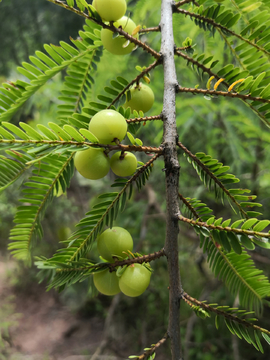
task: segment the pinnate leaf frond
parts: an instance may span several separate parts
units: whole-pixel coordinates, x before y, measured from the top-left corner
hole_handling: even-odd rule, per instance
[[[65,271],[59,271],[54,274],[50,287],[57,287],[61,289],[67,285],[69,285],[75,281],[74,278],[81,279],[82,273],[69,268],[77,264],[81,269],[81,259],[86,257],[98,235],[102,230],[105,225],[112,227],[114,221],[117,217],[119,211],[123,211],[127,201],[131,196],[133,192],[133,183],[135,182],[139,190],[145,184],[150,174],[153,162],[160,156],[158,154],[153,157],[134,174],[129,180],[125,179],[117,179],[112,186],[114,188],[121,187],[120,191],[106,193],[99,196],[102,201],[95,205],[76,226],[78,229],[66,240],[61,243],[69,245],[65,248],[59,249],[55,255],[51,259],[47,259],[39,264],[39,268],[51,266],[66,269]],[[93,268],[87,268],[83,274],[83,278],[89,276],[89,272],[93,272]]]
[[[205,301],[200,301],[192,297],[184,292],[182,295],[183,300],[193,309],[198,316],[204,319],[211,316],[212,314],[215,315],[215,325],[218,330],[220,325],[220,320],[222,317],[229,331],[234,335],[238,336],[238,338],[244,340],[255,347],[257,351],[264,353],[260,339],[261,335],[266,341],[269,345],[269,339],[270,332],[265,329],[253,324],[253,320],[254,321],[258,320],[253,316],[253,311],[249,312],[235,308],[231,308],[228,306],[220,306],[217,304],[209,304]]]
[[[6,150],[8,157],[0,155],[0,170],[1,174],[0,179],[0,192],[5,189],[13,183],[29,169],[31,165],[27,165],[27,162],[33,160],[29,155],[19,152]]]
[[[19,259],[30,262],[31,260],[31,252],[35,244],[35,240],[42,238],[43,234],[41,223],[45,210],[51,202],[55,193],[57,193],[60,189],[65,192],[73,175],[73,153],[69,157],[61,156],[48,156],[46,160],[36,165],[32,176],[24,184],[23,195],[24,197],[20,200],[23,204],[17,208],[17,212],[14,219],[15,225],[10,233],[10,240],[9,249],[14,256]]]
[[[100,46],[100,38],[95,34],[95,30],[99,30],[100,26],[89,21],[88,25],[91,32],[86,31],[82,33],[79,40],[71,40],[75,46],[74,47],[64,42],[60,42],[60,46],[50,45],[44,45],[47,54],[39,51],[36,52],[35,56],[30,56],[31,63],[22,62],[22,67],[18,67],[18,71],[30,80],[27,82],[18,79],[16,82],[4,83],[0,89],[0,122],[4,121],[8,121],[27,100],[42,86],[50,79],[62,70],[89,54],[97,50]]]

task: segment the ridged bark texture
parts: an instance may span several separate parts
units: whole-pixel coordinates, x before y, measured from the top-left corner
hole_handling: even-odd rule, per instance
[[[166,234],[165,251],[168,261],[169,283],[169,319],[168,332],[171,342],[171,346],[172,360],[182,360],[180,334],[180,317],[179,313],[180,307],[181,287],[178,254],[178,234],[179,230],[177,217],[180,213],[179,208],[178,192],[179,172],[180,168],[178,160],[176,145],[178,140],[176,124],[175,104],[176,90],[178,86],[175,67],[174,56],[173,19],[173,2],[170,0],[162,0],[161,11],[161,20],[160,24],[161,32],[161,53],[163,57],[164,77],[164,88],[163,111],[164,134],[163,138],[166,181],[166,201],[167,205]]]

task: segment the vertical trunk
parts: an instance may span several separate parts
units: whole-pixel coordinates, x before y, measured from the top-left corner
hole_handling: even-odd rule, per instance
[[[174,59],[174,49],[173,26],[172,20],[173,10],[171,0],[162,0],[160,29],[161,27],[161,52],[163,57],[164,77],[164,93],[163,106],[164,135],[163,139],[166,182],[166,201],[167,205],[166,234],[165,250],[168,261],[169,283],[169,291],[170,295],[169,304],[169,320],[168,331],[171,341],[171,351],[173,360],[180,360],[182,357],[181,353],[180,332],[180,318],[179,314],[181,290],[181,285],[178,258],[178,232],[179,232],[177,215],[179,215],[178,192],[179,170],[180,168],[176,149],[177,135],[175,109],[175,99],[177,84],[178,86],[176,75]]]

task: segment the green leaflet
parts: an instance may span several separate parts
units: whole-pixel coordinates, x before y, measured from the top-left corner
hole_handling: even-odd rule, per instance
[[[23,130],[20,128],[12,124],[5,122],[1,123],[4,127],[0,127],[0,133],[5,134],[6,138],[0,137],[0,148],[5,148],[14,149],[11,151],[19,150],[23,150],[35,158],[29,159],[26,165],[39,161],[51,154],[66,154],[76,151],[80,148],[86,148],[93,143],[97,143],[98,139],[86,129],[80,129],[80,133],[72,126],[67,124],[62,127],[54,123],[48,123],[50,129],[43,125],[38,125],[40,132],[37,131],[25,123],[19,123]],[[6,128],[10,130],[21,139],[15,139],[12,133],[4,129]]]
[[[19,152],[6,150],[6,152],[9,157],[7,157],[0,155],[0,171],[1,175],[0,180],[0,192],[5,189],[14,182],[21,176],[25,173],[25,171],[31,166],[26,163],[32,159],[29,155],[25,154]]]
[[[30,262],[31,260],[31,251],[35,245],[35,241],[43,236],[41,223],[45,210],[53,198],[54,194],[57,194],[59,189],[65,192],[70,183],[73,173],[73,153],[68,157],[60,156],[48,156],[45,161],[40,163],[33,171],[33,176],[28,180],[31,180],[23,184],[27,187],[22,191],[24,197],[20,200],[24,205],[17,207],[17,212],[14,219],[15,224],[14,228],[10,231],[10,241],[9,248],[14,256],[19,259]]]
[[[235,81],[245,79],[245,80],[235,85],[233,91],[247,95],[248,93],[252,96],[259,97],[259,100],[251,102],[244,100],[245,105],[249,107],[257,114],[267,127],[270,127],[270,123],[268,119],[270,118],[270,112],[269,103],[262,103],[263,98],[268,99],[269,97],[269,80],[270,74],[268,70],[268,58],[270,55],[270,47],[267,51],[261,47],[261,51],[246,42],[245,42],[231,50],[236,53],[243,62],[241,67],[236,67],[232,64],[227,64],[215,74],[213,73],[212,68],[217,65],[218,60],[212,62],[207,68],[203,62],[205,54],[198,55],[196,54],[188,61],[197,72],[204,82],[203,75],[204,73],[208,73],[210,77],[222,78],[225,79],[217,89],[221,91],[220,86],[227,87],[227,88],[235,82]],[[181,52],[177,54],[182,57]],[[204,61],[208,61],[208,57]],[[266,43],[268,44],[269,38]],[[210,96],[207,97],[211,100]],[[270,39],[270,34],[268,36]]]
[[[226,174],[230,167],[222,166],[224,165],[211,157],[211,156],[201,152],[194,155],[184,149],[185,152],[184,155],[187,159],[193,166],[200,178],[209,189],[210,190],[215,190],[216,197],[221,198],[222,203],[225,195],[229,202],[238,208],[239,212],[248,219],[248,216],[244,209],[247,206],[261,206],[261,204],[249,202],[257,197],[252,195],[245,196],[243,195],[245,192],[249,192],[249,190],[237,189],[227,189],[228,184],[239,182],[239,180],[235,176],[231,174]],[[238,199],[243,201],[239,204]]]
[[[43,85],[56,74],[70,65],[78,61],[85,56],[97,50],[100,46],[93,44],[100,39],[95,35],[94,30],[99,26],[93,25],[90,21],[86,21],[87,25],[87,31],[85,31],[79,40],[71,40],[78,49],[64,42],[60,42],[60,46],[48,45],[44,46],[48,55],[39,51],[36,52],[36,56],[30,56],[31,64],[24,62],[23,67],[19,67],[18,70],[20,72],[30,80],[30,83],[24,82],[19,80],[14,83],[4,83],[0,89],[0,95],[6,96],[7,100],[5,107],[5,111],[0,111],[0,121],[9,121],[10,119],[25,102],[32,95]]]
[[[56,267],[58,268],[65,267],[65,265],[71,266],[75,263],[80,263],[81,259],[85,257],[89,251],[98,234],[102,231],[103,226],[113,226],[113,221],[117,218],[118,212],[123,210],[127,200],[128,190],[131,186],[132,182],[136,180],[137,186],[139,190],[143,184],[148,180],[152,167],[148,164],[141,168],[129,180],[125,179],[116,179],[116,180],[112,187],[119,187],[121,188],[119,192],[111,192],[99,195],[101,202],[95,205],[93,210],[89,211],[86,215],[76,226],[77,230],[66,240],[62,243],[67,244],[66,248],[59,249],[53,257],[43,262],[39,262],[39,267],[48,266],[55,268],[56,261],[61,263]],[[62,272],[57,272],[53,278],[48,288],[56,287],[61,289],[82,279],[89,275],[89,271],[84,272],[73,270]],[[141,181],[138,183],[138,178]]]
[[[240,255],[233,252],[225,254],[221,248],[213,245],[213,243],[210,238],[205,238],[203,246],[204,252],[207,251],[208,259],[212,260],[210,266],[215,275],[225,282],[226,285],[233,295],[238,294],[240,303],[244,308],[254,310],[256,314],[260,314],[262,310],[262,299],[270,295],[270,283],[261,270],[257,270],[254,263],[244,249]],[[228,233],[228,235],[232,233]]]
[[[64,102],[58,106],[57,117],[62,124],[70,124],[80,128],[87,128],[89,123],[89,117],[82,113],[82,108],[86,97],[86,93],[90,90],[94,82],[93,73],[96,71],[97,67],[96,63],[98,63],[102,54],[102,49],[96,48],[90,53],[85,54],[81,59],[71,64],[68,68],[63,87],[61,91],[62,95],[59,96],[59,100]],[[84,28],[86,32],[90,34],[93,33],[93,27],[92,29],[90,25],[85,24]],[[85,33],[80,32],[83,38]]]
[[[126,101],[126,97],[125,93],[121,94],[121,93],[130,83],[125,78],[118,76],[116,79],[111,81],[111,86],[104,87],[104,92],[108,94],[103,94],[97,95],[99,102],[91,102],[87,105],[82,108],[83,112],[88,115],[93,116],[99,111],[108,108],[119,111],[127,120],[133,115],[135,117],[139,117],[139,115],[135,110],[132,115],[130,109],[124,109],[121,105]],[[129,124],[129,129],[134,135],[140,127],[140,123],[136,124]],[[144,113],[140,112],[140,116],[142,117]],[[74,125],[75,125],[70,119],[68,120]],[[89,117],[88,119],[87,128],[89,121]],[[109,96],[106,95],[109,94]]]
[[[228,329],[232,334],[237,336],[242,339],[253,345],[256,349],[258,351],[264,352],[261,343],[259,335],[261,335],[270,345],[270,339],[268,335],[264,333],[265,329],[261,328],[254,328],[253,321],[257,319],[251,317],[254,313],[253,311],[249,312],[245,310],[241,310],[237,308],[231,308],[228,306],[218,306],[218,304],[207,304],[205,300],[201,302],[191,298],[186,294],[184,294],[184,299],[191,308],[195,311],[197,315],[204,319],[209,316],[213,313],[216,314],[215,319],[215,325],[217,329],[219,329],[221,318],[223,318],[226,325]]]

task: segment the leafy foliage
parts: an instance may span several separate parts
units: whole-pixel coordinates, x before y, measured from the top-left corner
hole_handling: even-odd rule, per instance
[[[92,273],[98,270],[94,267],[90,267],[94,264],[85,258],[91,249],[93,243],[105,225],[112,227],[113,221],[117,218],[118,212],[125,210],[126,201],[131,198],[133,190],[133,182],[135,182],[139,191],[145,184],[150,174],[151,169],[151,165],[157,157],[156,156],[138,170],[129,180],[123,179],[116,179],[112,187],[119,187],[122,189],[118,192],[110,192],[99,195],[99,199],[103,199],[99,203],[93,206],[93,210],[87,212],[85,217],[75,226],[78,228],[68,239],[63,241],[63,244],[69,245],[65,248],[60,249],[52,258],[47,260],[41,259],[37,264],[40,269],[45,269],[44,277],[46,274],[46,270],[57,267],[58,271],[53,275],[49,288],[58,287],[61,291],[66,285],[70,285],[78,281],[81,281]]]
[[[224,197],[226,196],[229,202],[233,205],[238,208],[241,216],[248,218],[252,216],[260,216],[261,213],[253,211],[246,211],[243,209],[258,206],[263,206],[259,203],[255,203],[251,201],[257,198],[255,195],[245,195],[251,191],[247,189],[235,189],[237,188],[227,189],[226,185],[237,183],[241,181],[232,174],[228,174],[227,172],[230,168],[229,166],[225,166],[220,162],[216,159],[214,159],[209,155],[204,154],[206,153],[197,153],[194,155],[188,151],[185,147],[180,147],[185,151],[184,155],[187,159],[193,166],[202,181],[206,187],[210,190],[214,189],[215,195],[217,198],[221,198],[221,199],[224,204]]]
[[[26,170],[31,166],[26,163],[32,159],[29,155],[13,151],[6,150],[7,155],[11,156],[9,158],[1,155],[0,158],[0,169],[2,173],[1,175],[0,184],[0,191],[4,190],[5,189],[18,179],[20,176],[24,174]]]
[[[248,250],[254,250],[255,247],[253,242],[258,245],[263,246],[263,239],[257,238],[249,237],[244,231],[254,226],[254,231],[262,229],[268,226],[269,221],[258,221],[257,219],[241,220],[236,221],[229,227],[231,219],[223,221],[223,218],[216,219],[212,214],[212,210],[208,208],[205,204],[196,199],[181,199],[184,200],[185,208],[194,216],[199,219],[203,219],[206,223],[201,223],[197,221],[192,222],[192,225],[200,237],[200,246],[207,255],[209,265],[215,276],[223,280],[232,294],[238,294],[240,303],[243,307],[247,308],[254,309],[257,314],[261,314],[263,304],[262,299],[270,295],[270,283],[261,270],[256,269],[255,264],[243,248],[244,245]],[[241,229],[238,238],[236,228],[242,224]],[[264,246],[270,247],[267,239],[263,238],[268,244]],[[190,222],[181,217],[180,220]],[[270,234],[265,234],[266,236],[270,236]],[[256,229],[256,222],[258,225]]]
[[[87,32],[80,32],[81,37],[78,40],[70,39],[75,46],[74,47],[65,42],[60,42],[60,46],[50,45],[44,45],[47,54],[36,50],[36,56],[30,56],[30,60],[32,64],[24,62],[22,64],[23,66],[18,68],[18,71],[28,79],[30,80],[30,83],[20,80],[18,80],[14,83],[3,83],[0,89],[0,121],[8,121],[27,100],[42,86],[55,75],[72,64],[79,64],[75,66],[79,74],[81,69],[81,64],[78,60],[95,51],[100,47],[100,39],[95,33],[95,31],[101,28],[92,22],[88,22]],[[74,95],[74,92],[70,91],[70,95]]]
[[[154,67],[163,61],[163,56],[137,39],[135,43],[158,60],[147,68],[136,66],[142,73],[130,82],[122,76],[117,76],[94,101],[88,101],[87,93],[94,86],[94,73],[103,54],[100,36],[102,27],[108,27],[101,20],[95,9],[84,0],[48,0],[88,19],[77,40],[71,39],[73,46],[61,41],[60,46],[44,45],[46,53],[37,51],[35,56],[30,57],[30,63],[25,62],[17,69],[28,81],[5,82],[0,90],[0,148],[6,151],[7,156],[0,157],[0,169],[3,173],[0,182],[0,190],[6,188],[33,167],[32,174],[24,183],[22,206],[18,206],[14,227],[11,231],[9,249],[16,258],[29,261],[37,239],[42,237],[41,221],[47,208],[54,196],[68,188],[73,174],[73,156],[75,151],[97,145],[99,140],[87,129],[90,118],[100,110],[111,108],[117,110],[127,119],[134,115],[143,117],[143,113],[132,112],[120,106],[130,96],[129,87],[143,78],[149,79],[148,74]],[[256,266],[244,248],[251,251],[256,249],[256,245],[269,249],[270,232],[262,232],[270,224],[270,220],[257,220],[261,213],[248,209],[262,204],[254,202],[256,195],[249,195],[250,190],[231,187],[240,181],[235,175],[228,173],[229,167],[203,152],[192,153],[179,142],[178,144],[206,187],[224,204],[225,196],[233,208],[239,211],[241,218],[236,220],[216,218],[211,209],[199,200],[180,197],[189,213],[189,219],[177,213],[178,219],[191,225],[200,237],[200,244],[214,274],[222,280],[234,296],[239,296],[240,304],[247,309],[253,309],[257,314],[261,314],[265,298],[270,295],[270,282]],[[174,11],[187,16],[201,29],[208,31],[214,36],[218,32],[234,57],[214,74],[213,69],[219,64],[219,60],[214,60],[214,55],[194,54],[194,47],[190,38],[184,42],[184,48],[176,48],[175,53],[187,61],[204,81],[203,74],[208,76],[206,87],[210,91],[212,79],[217,80],[214,86],[215,91],[221,86],[225,86],[227,94],[233,90],[235,94],[250,95],[253,99],[244,98],[244,102],[262,119],[265,125],[270,126],[269,43],[269,2],[234,0],[231,8],[218,4],[203,7],[207,0],[198,0],[199,6],[193,6],[193,12],[174,7]],[[39,257],[36,264],[41,270],[41,280],[49,275],[50,288],[62,289],[77,282],[91,278],[91,274],[102,269],[102,265],[89,260],[89,253],[96,238],[105,225],[111,228],[119,213],[124,210],[127,200],[131,198],[135,182],[139,190],[147,183],[153,163],[160,154],[154,156],[129,179],[117,179],[112,186],[121,190],[105,193],[99,196],[100,202],[95,205],[76,226],[76,231],[67,239],[62,242],[63,247],[50,258]],[[63,69],[67,71],[59,100],[57,119],[59,123],[50,122],[47,127],[39,123],[37,131],[28,124],[22,121],[19,127],[9,122],[14,114],[37,90]],[[258,329],[252,334],[246,329],[250,327],[243,321],[238,322],[232,316],[236,313],[239,319],[249,314],[240,310],[222,307],[225,323],[230,331],[262,351]],[[192,307],[199,317],[209,317],[210,310],[193,301]],[[157,344],[144,350],[146,354],[132,358],[154,358]],[[133,145],[141,147],[142,141],[128,134],[128,138]],[[134,135],[140,126],[129,123],[129,129]],[[129,40],[134,41],[131,36],[123,33],[123,29],[113,29]],[[265,340],[269,341],[268,335],[263,333]],[[145,147],[148,153],[154,148]],[[139,7],[145,8],[141,1]],[[217,313],[221,308],[215,307]],[[218,329],[218,316],[216,323]]]
[[[218,304],[207,304],[205,300],[201,302],[194,299],[185,293],[184,292],[183,297],[184,301],[190,306],[197,316],[203,319],[211,317],[211,313],[215,313],[215,326],[218,331],[220,324],[220,319],[223,318],[226,325],[229,331],[234,335],[238,336],[239,339],[242,339],[249,343],[253,345],[257,351],[264,352],[260,339],[261,335],[268,343],[269,333],[267,330],[260,328],[252,323],[258,319],[252,317],[254,313],[253,311],[249,312],[235,308],[231,308],[228,306],[218,306]]]
[[[17,212],[14,221],[16,224],[10,233],[10,241],[9,248],[12,254],[19,259],[27,261],[31,261],[31,253],[35,243],[38,238],[42,238],[43,233],[41,225],[41,221],[44,215],[45,210],[52,200],[55,193],[57,194],[60,191],[65,192],[70,183],[70,180],[73,174],[73,153],[68,157],[51,155],[46,158],[46,160],[38,164],[33,171],[33,175],[23,185],[27,187],[22,190],[24,197],[20,200],[23,204],[17,208]]]

